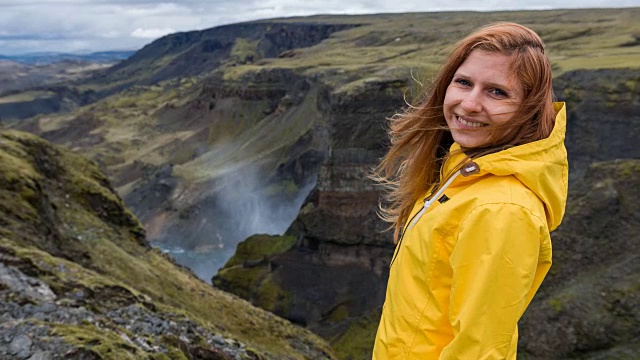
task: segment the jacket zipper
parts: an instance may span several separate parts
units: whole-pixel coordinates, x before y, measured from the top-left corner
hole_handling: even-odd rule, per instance
[[[439,190],[433,195],[431,194],[424,199],[424,204],[421,210],[417,213],[412,216],[408,222],[410,226],[406,226],[402,231],[400,239],[398,243],[398,248],[394,255],[390,264],[389,269],[392,266],[401,250],[400,246],[405,235],[407,231],[412,229],[419,220],[432,204],[443,195],[444,191],[447,189],[457,176],[461,174],[461,171],[459,170],[451,176]]]

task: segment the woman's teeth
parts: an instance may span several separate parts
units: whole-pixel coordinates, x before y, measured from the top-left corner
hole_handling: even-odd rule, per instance
[[[473,122],[467,121],[461,118],[462,117],[457,117],[457,120],[462,124],[466,126],[473,127],[482,127],[488,125],[483,123],[477,122]]]

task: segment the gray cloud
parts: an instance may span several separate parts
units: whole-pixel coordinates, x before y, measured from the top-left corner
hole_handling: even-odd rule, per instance
[[[35,2],[0,0],[0,54],[10,54],[45,51],[83,52],[109,50],[136,49],[169,32],[196,30],[237,22],[276,17],[301,16],[317,14],[352,14],[452,10],[476,10],[480,11],[530,9],[609,7],[625,7],[640,6],[640,0],[566,0],[562,2],[555,0],[488,0],[484,1],[458,0],[405,0],[401,2],[382,0],[218,0],[204,2],[195,0],[171,1],[136,0],[43,0]]]

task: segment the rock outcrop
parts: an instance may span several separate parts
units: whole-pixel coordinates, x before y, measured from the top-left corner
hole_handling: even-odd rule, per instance
[[[639,158],[594,163],[584,170],[584,178],[576,182],[570,193],[566,216],[560,228],[552,234],[554,263],[549,275],[520,323],[521,340],[519,357],[526,359],[574,358],[593,359],[630,359],[640,357],[640,275],[640,237],[638,233],[640,222],[640,162]]]
[[[640,101],[640,74],[639,70],[623,69],[602,69],[598,70],[578,70],[569,72],[554,80],[554,88],[558,97],[568,103],[567,144],[570,161],[570,181],[582,178],[592,162],[616,159],[625,159],[640,158],[640,147],[636,145],[635,134],[640,132],[640,113],[638,109]]]

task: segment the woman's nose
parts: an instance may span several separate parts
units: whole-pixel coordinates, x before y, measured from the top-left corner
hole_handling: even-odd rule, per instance
[[[480,94],[476,91],[472,91],[465,94],[464,98],[462,99],[461,106],[465,112],[472,113],[476,113],[482,111],[482,103],[480,98]]]

